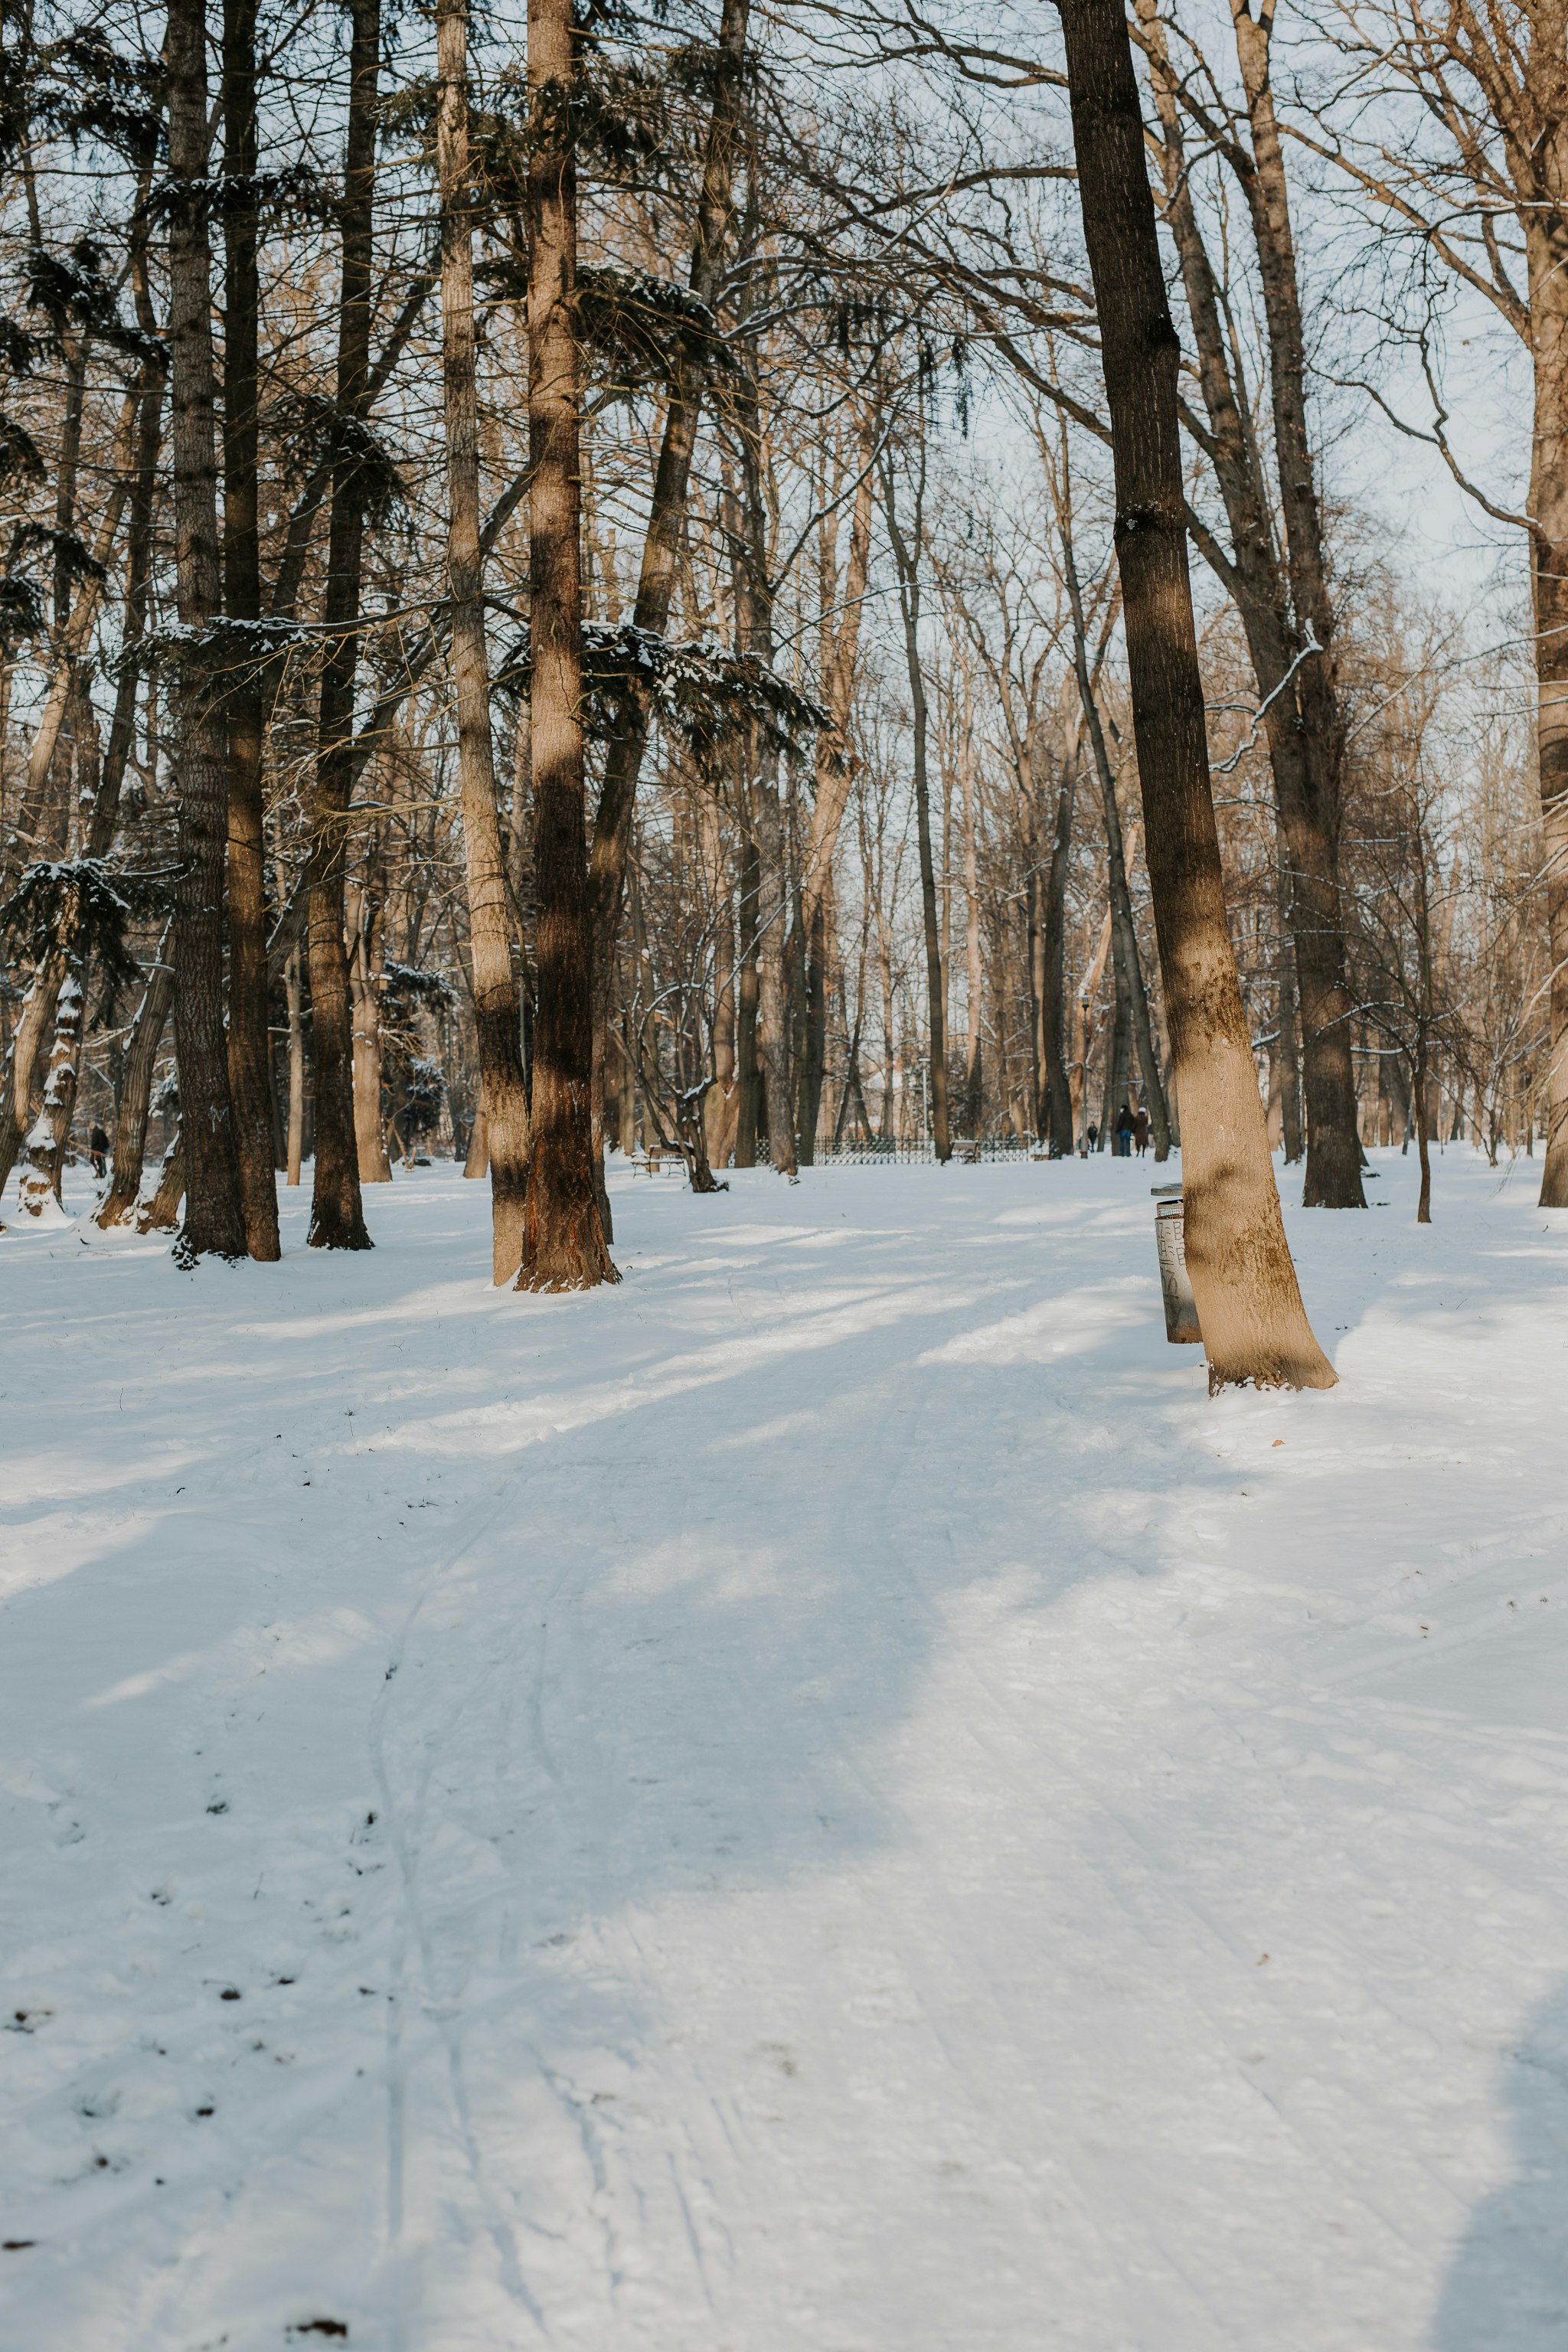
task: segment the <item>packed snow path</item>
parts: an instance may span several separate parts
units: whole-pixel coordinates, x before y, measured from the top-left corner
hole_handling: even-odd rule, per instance
[[[372,1193],[373,1256],[307,1254],[292,1194],[281,1268],[174,1270],[164,1244],[12,1232],[0,1244],[4,1409],[0,1929],[0,2341],[13,2352],[270,2352],[333,2333],[376,2352],[1563,2352],[1568,2320],[1568,1221],[1537,1212],[1529,1162],[1506,1182],[1458,1152],[1438,1163],[1434,1227],[1413,1226],[1415,1160],[1380,1160],[1371,1214],[1289,1216],[1310,1313],[1343,1378],[1331,1395],[1205,1397],[1199,1354],[1163,1341],[1146,1163],[747,1174],[716,1200],[641,1179],[616,1189],[618,1290],[542,1301],[488,1289],[487,1190],[435,1170]]]

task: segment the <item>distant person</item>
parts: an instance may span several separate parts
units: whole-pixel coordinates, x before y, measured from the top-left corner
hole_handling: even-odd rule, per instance
[[[110,1139],[100,1122],[95,1120],[90,1129],[88,1141],[89,1156],[94,1177],[103,1179],[107,1172],[107,1157],[110,1148]]]
[[[1135,1122],[1130,1105],[1124,1102],[1118,1113],[1115,1129],[1115,1149],[1117,1156],[1131,1157],[1132,1139],[1135,1129]]]
[[[1086,1152],[1092,1154],[1096,1150],[1099,1134],[1098,1125],[1091,1120],[1086,1130]]]
[[[1135,1116],[1133,1134],[1137,1156],[1143,1157],[1149,1147],[1151,1130],[1149,1115],[1145,1108],[1140,1108]]]

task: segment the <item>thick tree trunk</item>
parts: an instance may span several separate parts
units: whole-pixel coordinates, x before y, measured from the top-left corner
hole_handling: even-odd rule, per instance
[[[237,1259],[247,1249],[224,1017],[224,889],[227,824],[226,735],[210,660],[193,651],[183,664],[176,681],[176,772],[179,792],[174,958],[177,977],[174,1016],[185,1155],[185,1213],[177,1254],[188,1263],[207,1253]],[[204,0],[171,0],[166,17],[170,176],[174,185],[169,248],[174,501],[178,614],[183,632],[205,639],[220,611],[210,258],[205,197],[209,134]]]
[[[142,999],[133,1022],[127,1050],[113,1142],[110,1188],[95,1218],[104,1229],[132,1220],[141,1188],[148,1123],[157,1055],[174,998],[174,972],[168,957],[170,935],[166,929],[148,974]]]
[[[492,1281],[511,1283],[522,1261],[531,1113],[522,1064],[518,977],[513,966],[511,907],[496,787],[480,542],[478,403],[473,295],[471,166],[467,86],[467,0],[438,0],[437,58],[441,86],[437,151],[441,198],[443,349],[448,506],[447,562],[451,617],[448,660],[456,710],[477,1045],[484,1101],[492,1205]],[[535,658],[533,698],[537,712],[541,663]]]
[[[1210,1381],[1328,1387],[1336,1377],[1309,1328],[1285,1235],[1229,934],[1207,761],[1204,700],[1186,560],[1185,504],[1177,406],[1178,341],[1169,316],[1131,47],[1120,0],[1061,0],[1080,201],[1099,318],[1114,456],[1117,543],[1150,874],[1183,1133],[1185,1249],[1209,1364]]]
[[[262,787],[263,685],[253,646],[227,695],[229,793],[227,858],[229,976],[228,1062],[247,1242],[252,1258],[271,1262],[280,1255],[275,1174]],[[226,616],[241,625],[258,623],[262,613],[258,495],[258,214],[253,189],[258,158],[255,50],[257,0],[225,0],[223,38],[225,168],[235,192],[225,209],[224,506],[224,593]]]
[[[373,1245],[363,1219],[353,1107],[352,996],[344,924],[348,834],[346,814],[355,775],[354,712],[365,501],[358,430],[368,415],[380,28],[380,0],[351,0],[348,114],[342,200],[336,402],[338,436],[333,468],[323,616],[328,633],[321,685],[317,775],[312,829],[307,950],[311,1003],[315,1150],[310,1244],[318,1247],[366,1250]]]
[[[576,182],[572,116],[577,103],[578,69],[572,0],[528,0],[528,83],[531,121],[536,126],[527,184],[529,244],[530,591],[537,937],[537,999],[532,1082],[532,1133],[519,1287],[536,1290],[581,1289],[618,1278],[605,1243],[594,1142],[594,987],[586,854],[582,682],[583,625],[580,551],[581,392],[575,330]]]

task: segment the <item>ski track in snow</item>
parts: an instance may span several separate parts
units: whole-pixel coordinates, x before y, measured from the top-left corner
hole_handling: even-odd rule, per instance
[[[744,1173],[719,1198],[617,1179],[619,1289],[539,1300],[488,1288],[488,1189],[436,1168],[367,1194],[375,1253],[331,1259],[303,1250],[304,1200],[286,1193],[283,1265],[176,1272],[163,1245],[61,1225],[0,1240],[5,1450],[0,1470],[0,2344],[8,2352],[279,2352],[327,2319],[375,2352],[1563,2352],[1568,2330],[1568,1217],[1538,1212],[1530,1161],[1505,1176],[1455,1150],[1437,1161],[1434,1227],[1414,1227],[1415,1160],[1378,1154],[1368,1216],[1288,1213],[1310,1314],[1342,1377],[1329,1396],[1206,1396],[1199,1352],[1163,1342],[1147,1163]]]

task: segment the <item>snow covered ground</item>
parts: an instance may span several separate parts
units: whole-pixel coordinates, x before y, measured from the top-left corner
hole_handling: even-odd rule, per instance
[[[269,2352],[332,2336],[385,2352],[1563,2352],[1568,2318],[1568,1221],[1535,1210],[1531,1162],[1504,1181],[1452,1150],[1438,1163],[1434,1227],[1414,1227],[1415,1160],[1380,1159],[1370,1215],[1289,1214],[1305,1293],[1342,1381],[1330,1395],[1206,1398],[1199,1353],[1163,1341],[1146,1163],[746,1174],[716,1201],[640,1179],[617,1184],[619,1290],[543,1301],[488,1289],[487,1190],[435,1169],[372,1194],[373,1256],[307,1255],[293,1194],[282,1267],[175,1271],[163,1244],[14,1231],[0,1243],[0,2341],[9,2352]]]

